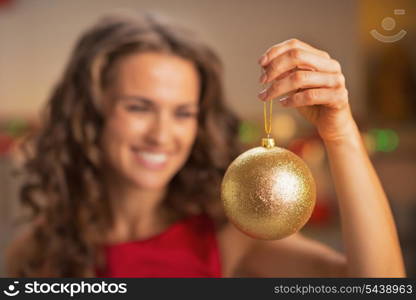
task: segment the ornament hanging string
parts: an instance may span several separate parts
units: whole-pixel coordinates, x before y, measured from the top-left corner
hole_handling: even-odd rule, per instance
[[[290,151],[275,145],[275,139],[271,137],[273,100],[263,101],[264,129],[267,136],[262,138],[260,147],[252,148],[241,154],[231,163],[224,175],[221,185],[221,197],[226,215],[237,228],[251,237],[264,240],[275,240],[284,238],[297,232],[306,224],[310,217],[314,208],[316,200],[316,187],[312,174],[302,159]],[[290,96],[288,92],[284,97]]]
[[[275,240],[284,238],[298,232],[308,221],[313,211],[316,200],[316,187],[312,174],[302,159],[290,151],[275,145],[275,139],[271,137],[272,125],[272,100],[263,102],[264,116],[264,128],[266,137],[262,138],[261,146],[250,149],[238,156],[228,167],[221,184],[221,198],[227,216],[236,227],[250,237],[265,240]]]
[[[264,122],[264,127],[266,135],[267,133],[267,138],[270,138],[270,136],[272,128],[272,116],[273,100],[268,100],[270,101],[264,101],[263,104]],[[270,102],[269,111],[269,119],[267,119],[267,102]]]

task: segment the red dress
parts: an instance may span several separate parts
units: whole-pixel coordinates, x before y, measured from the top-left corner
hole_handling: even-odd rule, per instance
[[[106,246],[104,250],[106,261],[106,269],[102,271],[97,271],[97,277],[221,277],[221,269],[219,251],[215,233],[214,223],[208,215],[204,214],[200,214],[185,218],[174,223],[165,231],[155,236],[146,239],[122,243]]]

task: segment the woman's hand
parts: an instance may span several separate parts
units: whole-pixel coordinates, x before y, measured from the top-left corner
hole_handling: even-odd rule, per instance
[[[406,275],[398,236],[390,206],[379,179],[371,162],[350,111],[344,77],[338,62],[330,58],[327,53],[296,40],[290,40],[269,48],[259,61],[265,71],[261,79],[262,83],[272,84],[258,96],[264,100],[288,97],[282,104],[286,107],[296,107],[301,114],[316,126],[325,144],[339,204],[347,261],[345,273],[349,276],[358,277],[402,277]],[[337,259],[340,263],[334,264],[342,267],[338,270],[344,270],[342,260]]]
[[[315,125],[323,141],[335,141],[350,134],[355,125],[348,102],[348,94],[345,84],[345,79],[341,71],[340,64],[326,53],[296,39],[292,39],[273,46],[266,51],[259,61],[264,71],[260,79],[262,84],[270,83],[268,88],[259,93],[259,98],[265,101],[277,98],[284,98],[279,102],[285,107],[294,107],[309,121]]]

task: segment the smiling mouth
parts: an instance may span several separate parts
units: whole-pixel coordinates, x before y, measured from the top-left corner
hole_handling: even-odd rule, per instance
[[[134,148],[133,151],[134,156],[139,163],[145,167],[149,169],[156,170],[160,170],[165,168],[167,164],[168,160],[168,155],[165,153],[160,153],[136,150]]]

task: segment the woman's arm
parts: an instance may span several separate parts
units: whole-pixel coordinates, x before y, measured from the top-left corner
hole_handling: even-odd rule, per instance
[[[364,146],[359,132],[352,118],[350,123],[345,125],[351,129],[350,133],[337,139],[324,141],[328,155],[332,174],[340,208],[344,245],[348,262],[347,269],[348,274],[355,277],[401,277],[405,276],[404,264],[394,222],[388,201],[375,171],[371,163]]]
[[[281,240],[269,241],[253,240],[250,248],[239,261],[232,275],[234,277],[347,277],[347,265],[345,256],[324,244],[312,239],[306,237],[299,233],[297,233]]]
[[[299,276],[313,274],[318,276],[391,277],[405,276],[402,256],[395,226],[388,202],[361,140],[360,134],[351,113],[345,81],[340,64],[326,53],[296,39],[292,39],[273,46],[258,60],[264,71],[260,79],[261,84],[270,83],[268,87],[259,94],[259,98],[265,101],[284,98],[280,103],[283,107],[296,108],[303,117],[315,125],[326,146],[339,203],[341,214],[344,245],[346,252],[346,259],[335,251],[305,238],[291,239],[269,242],[256,242],[243,262],[250,270],[261,257],[263,262],[253,267],[258,271],[267,270],[267,276],[271,275],[283,265],[301,267]],[[292,265],[288,262],[292,259]]]

